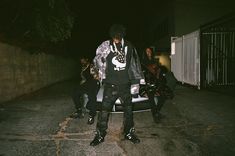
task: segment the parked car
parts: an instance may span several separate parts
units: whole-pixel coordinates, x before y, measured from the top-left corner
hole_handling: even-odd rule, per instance
[[[141,111],[148,110],[150,108],[149,99],[146,97],[141,97],[139,94],[137,98],[132,97],[132,101],[134,105],[133,107],[133,111]],[[121,103],[119,99],[117,99],[113,107],[112,111],[115,112],[122,112],[123,110],[122,104]],[[98,109],[99,110],[100,108],[103,96],[104,87],[102,85],[97,95]]]

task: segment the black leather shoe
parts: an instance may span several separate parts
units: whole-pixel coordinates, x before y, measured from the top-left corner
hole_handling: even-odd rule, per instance
[[[129,140],[133,143],[135,144],[140,143],[140,139],[134,134],[134,128],[130,129],[129,133],[125,134],[125,139]]]
[[[84,112],[83,114],[82,110],[79,110],[70,115],[71,118],[84,118]]]
[[[97,133],[95,136],[95,137],[91,143],[90,142],[90,146],[96,146],[101,143],[104,142],[104,137],[103,137],[99,134]]]
[[[89,116],[88,119],[87,124],[92,125],[94,122],[94,116]]]

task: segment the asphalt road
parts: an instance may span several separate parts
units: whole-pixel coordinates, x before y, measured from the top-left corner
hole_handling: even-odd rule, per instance
[[[159,125],[153,122],[150,111],[136,112],[134,115],[136,133],[141,140],[140,144],[134,144],[123,139],[122,130],[123,113],[112,113],[110,117],[108,133],[103,143],[95,147],[89,146],[90,141],[94,138],[95,125],[87,125],[87,113],[83,119],[73,119],[68,116],[74,111],[74,106],[70,95],[76,83],[67,81],[68,82],[59,83],[25,96],[21,97],[9,102],[0,104],[0,156],[97,156],[169,156],[233,156],[235,153],[235,97],[215,92],[203,90],[197,90],[193,88],[177,85],[175,99],[167,101],[162,111],[164,117]]]

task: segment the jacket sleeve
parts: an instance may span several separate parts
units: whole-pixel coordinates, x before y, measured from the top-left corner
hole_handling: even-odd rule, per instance
[[[105,53],[108,49],[108,45],[107,41],[103,42],[96,50],[96,56],[95,56],[93,61],[95,66],[96,66],[96,68],[100,69],[103,65],[105,61],[103,61],[103,58],[105,58]]]
[[[130,64],[129,75],[130,73],[131,83],[134,84],[139,84],[141,79],[144,79],[144,75],[142,71],[141,65],[138,54],[135,48],[133,48],[132,53]]]
[[[93,60],[93,62],[96,68],[98,69],[100,78],[103,79],[105,79],[105,74],[106,62],[106,58],[110,50],[109,49],[109,41],[104,41],[96,50],[96,55]]]

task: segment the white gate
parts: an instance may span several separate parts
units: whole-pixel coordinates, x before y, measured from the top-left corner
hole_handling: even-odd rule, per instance
[[[182,51],[183,53],[182,46],[182,37],[180,37],[173,40],[175,41],[172,41],[171,46],[171,70],[174,74],[178,81],[182,82],[183,80],[183,71],[182,73],[183,65],[183,60],[182,55],[183,57]]]
[[[200,89],[200,35],[199,31],[196,31],[189,34],[179,37],[172,39],[171,44],[172,48],[171,57],[171,69],[175,76],[180,82],[185,83],[196,86]]]

